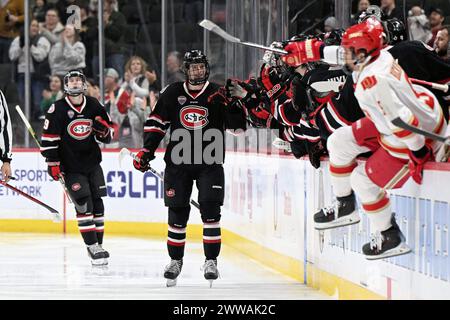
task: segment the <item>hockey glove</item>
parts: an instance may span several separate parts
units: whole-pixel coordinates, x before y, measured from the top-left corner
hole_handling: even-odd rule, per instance
[[[62,174],[59,161],[54,161],[56,162],[47,162],[48,168],[48,174],[54,179],[52,180],[58,181],[60,177]]]
[[[410,160],[408,166],[409,164],[409,170],[410,174],[414,181],[418,184],[422,183],[423,176],[423,172],[424,164],[431,159],[433,155],[432,150],[429,146],[425,144],[420,150],[414,151],[409,150],[409,156]]]
[[[92,127],[93,132],[94,132],[97,137],[102,139],[106,137],[110,132],[110,127],[108,123],[103,119],[99,116],[97,116],[94,121]]]
[[[225,84],[226,94],[228,98],[231,98],[244,99],[244,100],[249,96],[247,95],[252,94],[246,90],[245,89],[242,85],[243,82],[240,81],[235,79],[227,79],[226,86]]]
[[[137,154],[134,159],[133,162],[133,166],[138,170],[142,172],[144,172],[148,171],[150,167],[149,165],[150,161],[154,159],[155,157],[154,155],[150,153],[150,151],[146,149],[141,149]]]
[[[320,53],[320,49],[323,43],[322,41],[315,39],[308,39],[310,40],[302,41],[290,42],[283,48],[289,53],[281,57],[282,61],[288,65],[293,67],[297,67],[304,63],[319,61],[321,58]]]

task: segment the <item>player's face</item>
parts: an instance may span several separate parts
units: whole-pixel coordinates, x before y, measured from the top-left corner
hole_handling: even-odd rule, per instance
[[[447,51],[447,48],[449,44],[449,35],[447,29],[443,29],[439,31],[438,31],[434,45],[438,52],[445,51]]]
[[[83,85],[83,81],[81,77],[75,76],[74,77],[70,77],[68,81],[68,86],[70,89],[81,88],[82,88]]]
[[[355,54],[353,49],[348,48],[344,48],[344,60],[346,67],[352,71],[357,71],[358,67],[359,68],[355,62],[362,63],[365,59],[365,54],[362,52]]]
[[[204,78],[206,73],[206,68],[204,63],[194,63],[196,64],[191,64],[188,71],[189,79],[194,81],[196,80],[200,80]]]

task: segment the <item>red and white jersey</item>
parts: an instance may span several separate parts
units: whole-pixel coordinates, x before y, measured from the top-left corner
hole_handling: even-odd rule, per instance
[[[446,129],[446,125],[441,107],[437,99],[430,91],[423,87],[411,84],[407,75],[388,51],[382,50],[379,57],[371,63],[365,66],[361,72],[353,72],[353,77],[356,84],[355,95],[363,111],[374,123],[380,134],[380,144],[392,155],[398,158],[408,159],[408,150],[419,150],[426,142],[431,144],[435,152],[440,147],[441,143],[434,141],[425,141],[425,137],[397,127],[390,122],[398,116],[407,123],[427,131],[434,132],[442,135]]]

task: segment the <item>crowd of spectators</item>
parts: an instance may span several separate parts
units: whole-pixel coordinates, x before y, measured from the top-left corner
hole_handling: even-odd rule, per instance
[[[170,44],[165,66],[160,66],[161,36],[160,0],[103,0],[104,8],[103,14],[104,32],[105,65],[104,92],[99,91],[98,22],[98,0],[31,0],[30,45],[31,59],[30,63],[31,79],[31,120],[40,123],[46,111],[55,100],[62,97],[62,78],[67,71],[73,69],[82,69],[88,79],[88,94],[99,98],[103,97],[117,127],[114,143],[118,146],[139,147],[142,143],[142,125],[145,118],[157,101],[160,85],[159,72],[161,67],[165,67],[167,76],[165,85],[178,81],[183,81],[185,77],[182,71],[182,59],[184,51],[202,44],[201,36],[193,35],[191,30],[185,30],[189,23],[193,25],[203,17],[203,1],[173,1],[175,12],[182,11],[181,17],[174,18],[181,27],[169,31],[168,44]],[[398,18],[406,22],[409,40],[421,40],[431,47],[444,59],[449,60],[449,21],[444,18],[450,14],[439,8],[422,8],[416,4],[405,10],[397,6],[398,0],[360,0],[353,1],[354,7],[352,22],[356,23],[358,16],[372,4],[379,5],[387,18]],[[17,103],[24,104],[24,75],[26,63],[24,53],[24,0],[0,0],[0,67],[8,72],[0,74],[0,90],[12,84],[17,93]],[[330,15],[323,18],[322,31],[327,32],[340,27],[339,22],[334,16]],[[66,10],[73,5],[79,7],[79,22],[71,19],[74,10]],[[184,37],[192,37],[195,43],[178,46]],[[177,43],[172,37],[178,37]]]

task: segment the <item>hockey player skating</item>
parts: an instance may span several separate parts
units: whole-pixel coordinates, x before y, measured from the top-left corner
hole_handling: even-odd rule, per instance
[[[364,211],[369,214],[372,236],[370,243],[363,246],[363,251],[368,259],[377,259],[406,253],[410,251],[391,211],[389,199],[385,189],[400,188],[411,175],[417,183],[421,183],[424,163],[431,159],[440,146],[438,142],[426,140],[423,136],[395,127],[391,122],[395,117],[401,117],[405,122],[439,134],[445,132],[446,126],[441,107],[435,96],[425,88],[411,84],[408,77],[401,67],[387,51],[382,51],[383,28],[378,20],[371,18],[358,25],[349,28],[344,35],[342,45],[345,49],[346,66],[353,71],[352,75],[356,84],[355,95],[366,117],[349,126],[338,128],[328,141],[328,148],[330,155],[330,171],[332,175],[332,185],[338,201],[332,210],[334,216],[353,216],[356,212],[355,198],[352,189],[360,197]],[[373,155],[369,157],[365,165],[357,166],[354,155],[362,153],[372,151]],[[285,59],[308,59],[298,52],[310,53],[316,49],[311,50],[295,50],[297,54],[291,54]],[[328,220],[328,208],[317,213]]]
[[[224,176],[223,165],[225,148],[224,129],[245,129],[245,119],[241,110],[235,105],[228,105],[228,101],[217,85],[208,82],[209,68],[207,57],[200,50],[192,50],[185,54],[183,64],[186,81],[173,83],[163,90],[155,107],[144,125],[144,146],[133,162],[135,168],[143,172],[149,168],[149,162],[155,158],[154,152],[170,127],[170,141],[167,147],[164,158],[166,165],[164,176],[164,201],[168,209],[168,233],[167,248],[171,260],[164,270],[164,276],[167,280],[167,286],[175,286],[182,268],[186,235],[186,228],[190,211],[190,199],[194,179],[199,192],[198,199],[203,226],[203,245],[205,257],[203,268],[204,276],[211,283],[218,278],[217,258],[221,247],[220,211],[224,198]]]
[[[67,73],[64,78],[64,87],[65,97],[55,102],[47,111],[42,133],[41,153],[46,159],[50,176],[56,181],[62,179],[75,206],[78,225],[81,235],[87,247],[87,251],[93,265],[108,265],[109,253],[102,248],[104,229],[104,207],[102,197],[106,196],[106,187],[103,172],[100,164],[102,157],[98,142],[109,143],[112,137],[111,121],[105,109],[97,99],[85,95],[86,81],[84,74],[80,71],[74,70]]]

